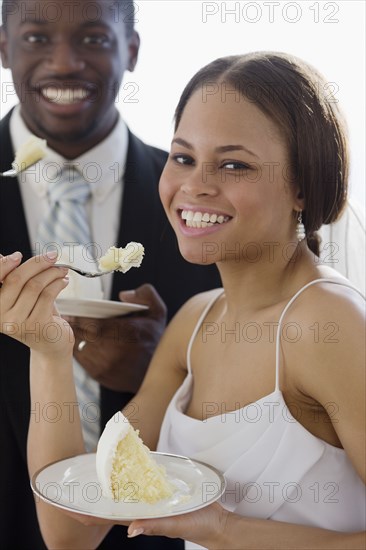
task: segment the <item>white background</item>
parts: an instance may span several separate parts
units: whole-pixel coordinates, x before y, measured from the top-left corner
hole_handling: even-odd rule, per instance
[[[259,50],[271,50],[284,51],[301,57],[319,69],[325,76],[341,105],[348,121],[351,149],[351,196],[365,204],[365,0],[352,0],[322,1],[302,0],[295,2],[279,0],[211,2],[203,2],[196,0],[138,0],[135,4],[135,24],[141,38],[140,56],[135,72],[126,74],[118,99],[118,105],[132,131],[148,143],[168,149],[172,135],[172,117],[180,94],[190,77],[201,67],[217,57]],[[1,117],[16,103],[16,97],[8,89],[11,78],[9,71],[1,70]]]

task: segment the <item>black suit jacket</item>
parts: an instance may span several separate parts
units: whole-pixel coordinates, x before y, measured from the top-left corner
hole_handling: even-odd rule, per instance
[[[137,270],[131,270],[122,277],[116,276],[113,281],[112,298],[117,300],[119,290],[134,288],[146,282],[153,284],[168,306],[169,318],[192,294],[221,285],[216,267],[201,267],[190,264],[181,258],[175,237],[161,206],[157,187],[161,172],[166,160],[166,152],[146,145],[130,132],[125,174],[125,182],[118,241],[120,247],[131,241],[143,242],[146,253],[141,267]],[[29,385],[29,351],[25,346],[8,337],[0,335],[0,499],[3,505],[0,545],[1,550],[41,550],[45,548],[38,527],[32,493],[30,489],[26,463],[26,442],[30,414],[39,414],[37,410],[30,412]],[[0,178],[0,253],[6,255],[17,250],[22,251],[25,260],[33,255],[18,183],[16,179]],[[124,527],[114,527],[99,548],[111,549],[115,548],[160,550],[183,547],[181,541],[156,537],[139,537],[127,540]],[[126,404],[133,395],[116,392],[101,387],[101,428],[105,426],[106,421]],[[9,113],[0,123],[0,172],[4,171],[10,167],[14,157],[9,134]]]

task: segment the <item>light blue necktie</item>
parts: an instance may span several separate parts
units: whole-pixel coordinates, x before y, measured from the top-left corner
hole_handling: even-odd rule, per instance
[[[38,239],[41,245],[49,247],[54,243],[61,247],[70,246],[70,243],[76,243],[82,245],[86,245],[91,243],[91,235],[86,208],[86,204],[91,195],[90,185],[74,167],[67,165],[62,172],[58,179],[49,182],[48,192],[48,196],[50,204],[50,209],[47,215],[41,223],[38,232]]]
[[[37,240],[42,250],[66,248],[70,251],[74,245],[89,245],[92,241],[86,207],[91,195],[90,185],[72,165],[67,165],[55,180],[48,182],[48,196],[50,208],[46,216],[39,225]],[[79,363],[74,358],[74,377],[81,418],[84,440],[88,451],[94,450],[99,436],[99,384],[91,378]]]

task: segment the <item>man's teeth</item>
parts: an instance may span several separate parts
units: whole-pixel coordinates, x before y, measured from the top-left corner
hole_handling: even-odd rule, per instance
[[[56,103],[65,105],[70,104],[76,103],[83,100],[89,95],[88,91],[82,88],[61,88],[50,87],[46,88],[43,88],[41,92],[44,97],[50,101]]]
[[[186,226],[191,227],[203,228],[211,226],[215,224],[221,224],[226,222],[230,219],[228,216],[213,214],[197,212],[183,210],[181,213],[181,218],[186,221]]]

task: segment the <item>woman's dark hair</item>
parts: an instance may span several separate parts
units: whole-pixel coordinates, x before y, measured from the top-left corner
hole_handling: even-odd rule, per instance
[[[246,99],[252,102],[276,123],[285,136],[289,150],[291,181],[298,186],[305,201],[303,220],[306,230],[308,247],[319,256],[319,241],[315,232],[324,224],[328,224],[337,220],[345,205],[347,194],[349,165],[347,140],[345,123],[337,105],[337,100],[331,95],[332,87],[314,68],[298,58],[283,53],[271,52],[256,52],[250,54],[220,58],[202,68],[189,82],[183,92],[175,112],[175,129],[178,128],[185,107],[192,94],[200,89],[205,93],[220,85],[227,84],[238,91]]]

